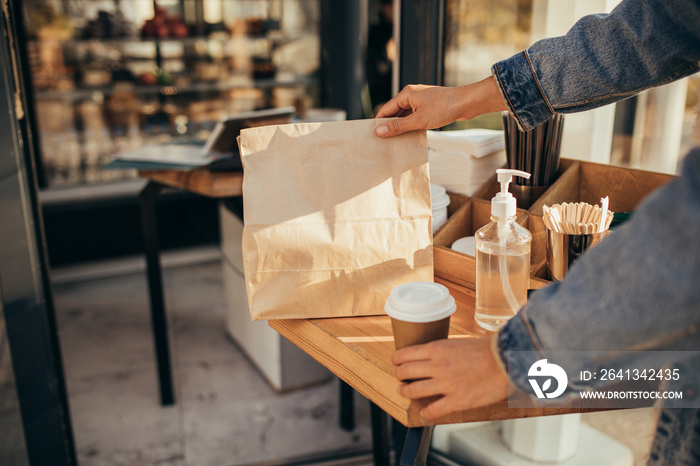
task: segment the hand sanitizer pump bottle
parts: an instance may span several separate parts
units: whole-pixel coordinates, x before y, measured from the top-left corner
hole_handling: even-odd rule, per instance
[[[497,169],[497,178],[502,190],[491,200],[491,222],[477,231],[475,235],[476,251],[476,305],[475,320],[483,328],[493,331],[497,330],[516,314],[526,301],[529,282],[530,256],[532,235],[529,231],[516,223],[516,200],[508,190],[508,186],[514,176],[529,178],[530,174],[522,171],[506,169]]]

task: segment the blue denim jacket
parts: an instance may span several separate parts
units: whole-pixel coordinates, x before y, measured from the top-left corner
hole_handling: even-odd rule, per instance
[[[537,360],[545,358],[577,373],[581,370],[597,371],[616,359],[618,351],[632,351],[634,356],[625,360],[629,368],[658,367],[658,359],[645,350],[664,351],[700,351],[700,148],[696,148],[686,156],[681,177],[661,188],[644,200],[630,220],[574,262],[564,281],[554,283],[532,294],[520,312],[501,329],[498,342],[500,355],[512,382],[525,392],[529,392],[528,370]],[[648,464],[669,465],[700,465],[700,408],[662,409]],[[683,371],[684,383],[689,379],[697,386],[700,379],[700,363],[696,357]],[[608,359],[592,361],[586,358],[585,351],[601,351],[610,355]],[[575,389],[576,381],[570,381],[570,386]],[[562,361],[562,354],[571,356]]]
[[[650,196],[641,204],[632,219],[579,259],[562,282],[553,284],[533,294],[524,308],[504,326],[499,335],[499,349],[512,381],[521,388],[528,390],[527,371],[535,361],[513,358],[513,351],[538,352],[544,359],[550,351],[606,351],[614,358],[614,351],[639,350],[635,366],[642,367],[646,350],[700,350],[700,148],[696,148],[685,159],[682,176]],[[624,99],[641,91],[697,72],[700,68],[700,0],[625,0],[608,15],[594,15],[583,18],[564,36],[539,41],[526,51],[495,64],[492,70],[504,98],[523,129],[531,129],[557,113],[579,112]],[[700,409],[664,409],[660,417],[649,463],[657,464],[700,464]],[[590,369],[591,361],[573,357],[567,368]]]
[[[664,84],[697,72],[700,68],[700,2],[696,0],[624,0],[610,14],[590,15],[579,20],[565,36],[545,39],[535,43],[528,50],[493,65],[492,70],[505,101],[523,129],[529,130],[547,120],[555,113],[572,113],[594,108],[621,100],[648,88]]]
[[[658,190],[642,202],[631,219],[582,256],[574,263],[563,281],[554,283],[532,294],[523,309],[502,328],[499,343],[501,351],[531,351],[546,355],[547,351],[567,352],[600,351],[639,351],[639,358],[644,358],[644,350],[673,351],[700,351],[700,147],[685,157],[682,176]],[[515,361],[508,359],[510,375],[523,374],[519,385],[528,388],[527,370],[534,361]],[[590,362],[585,360],[570,360],[566,367],[576,371],[590,369]]]

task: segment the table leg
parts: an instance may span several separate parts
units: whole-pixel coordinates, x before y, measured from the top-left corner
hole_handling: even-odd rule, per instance
[[[407,434],[399,464],[399,466],[425,466],[434,428],[434,425],[429,427],[409,428]]]
[[[163,292],[162,273],[159,254],[155,200],[162,188],[161,184],[151,181],[145,186],[140,195],[141,212],[144,248],[146,258],[148,285],[150,300],[152,330],[154,339],[159,384],[161,405],[165,406],[174,404],[174,398],[168,337],[168,331]]]
[[[373,446],[374,462],[374,466],[390,466],[390,449],[388,427],[388,415],[383,410],[370,401]]]
[[[339,388],[339,402],[340,406],[339,421],[340,427],[347,431],[352,431],[355,427],[354,404],[354,389],[348,384],[342,380],[339,380],[340,383]]]

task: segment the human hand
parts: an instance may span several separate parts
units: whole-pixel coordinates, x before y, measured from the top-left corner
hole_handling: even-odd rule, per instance
[[[376,130],[377,135],[383,137],[393,136],[414,130],[435,129],[446,125],[458,120],[467,120],[479,115],[508,109],[493,78],[489,77],[479,82],[459,87],[448,87],[417,85],[409,85],[382,107],[377,114],[376,118],[399,117],[383,125],[379,125]]]
[[[391,362],[396,366],[395,375],[400,381],[413,380],[399,386],[398,393],[410,400],[442,395],[439,399],[431,403],[420,412],[425,419],[434,419],[455,412],[484,406],[505,399],[508,393],[508,379],[492,348],[490,336],[476,339],[447,339],[403,348],[392,354]]]
[[[439,128],[453,122],[460,118],[462,111],[460,103],[464,98],[462,88],[456,88],[419,85],[408,85],[400,93],[385,104],[377,114],[375,118],[401,117],[392,121],[386,126],[379,126],[376,133],[381,136],[391,136],[414,130]],[[382,128],[386,128],[386,133],[382,134]]]

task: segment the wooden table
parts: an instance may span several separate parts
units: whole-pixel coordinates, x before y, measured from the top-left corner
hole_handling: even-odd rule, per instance
[[[394,375],[394,367],[390,361],[391,354],[395,351],[390,319],[386,314],[380,316],[313,319],[270,320],[269,325],[310,355],[367,398],[373,403],[372,424],[375,464],[390,465],[386,427],[386,419],[381,418],[387,414],[408,428],[398,465],[425,465],[434,425],[441,424],[511,419],[593,411],[589,408],[538,407],[533,404],[531,408],[509,408],[506,400],[485,407],[458,412],[430,421],[423,419],[419,413],[431,400],[409,400],[397,394],[399,382]],[[475,292],[471,289],[436,277],[435,281],[448,287],[457,304],[457,309],[451,318],[449,338],[474,338],[491,334],[476,324],[474,319],[475,303]],[[546,284],[540,280],[531,280],[530,288],[540,288]]]
[[[509,408],[506,400],[484,407],[455,413],[428,422],[420,416],[420,410],[428,404],[429,400],[409,400],[396,393],[399,383],[394,374],[394,367],[391,363],[391,355],[394,351],[394,341],[390,318],[385,315],[364,317],[347,317],[323,319],[291,319],[269,320],[270,326],[326,367],[347,384],[372,401],[372,427],[375,465],[390,465],[389,443],[385,420],[387,414],[408,428],[399,460],[399,465],[425,465],[434,425],[464,422],[487,421],[593,411],[589,408],[582,409],[554,407]],[[474,290],[436,277],[435,281],[448,287],[457,304],[457,311],[451,316],[449,338],[474,338],[491,334],[474,322],[475,294]],[[530,288],[540,288],[545,284],[539,280],[531,280]]]
[[[390,320],[388,316],[380,316],[319,319],[273,320],[269,321],[270,326],[294,343],[406,427],[420,427],[429,425],[529,417],[590,411],[586,409],[539,407],[514,409],[507,406],[507,400],[486,407],[464,411],[429,422],[422,418],[419,412],[429,401],[411,401],[396,394],[399,382],[394,375],[394,367],[390,361],[394,346]],[[474,322],[475,292],[471,289],[437,278],[436,281],[448,287],[457,304],[457,310],[451,319],[449,338],[472,338],[491,334]]]
[[[214,198],[222,198],[242,196],[242,188],[243,172],[212,172],[205,168],[199,168],[190,170],[142,170],[138,171],[138,175],[158,184],[178,189],[186,190],[201,195]]]
[[[211,198],[226,198],[242,196],[242,172],[210,172],[206,167],[188,170],[139,170],[138,175],[149,180],[140,194],[141,214],[145,256],[146,260],[152,326],[155,348],[161,404],[165,406],[174,404],[174,400],[167,320],[162,281],[156,217],[156,198],[163,188],[168,187],[188,191]]]
[[[446,416],[429,423],[418,414],[427,401],[410,401],[397,394],[398,381],[394,376],[394,368],[389,359],[395,349],[389,316],[381,316],[316,319],[270,320],[269,325],[330,370],[341,379],[341,426],[351,429],[354,424],[352,413],[352,387],[373,402],[372,424],[375,447],[375,464],[389,464],[387,423],[376,419],[378,411],[383,416],[389,415],[409,428],[400,464],[414,464],[427,454],[431,431],[426,425],[516,418],[590,411],[589,409],[553,408],[512,409],[507,407],[507,401]],[[237,172],[212,173],[206,169],[185,170],[139,171],[139,175],[150,180],[141,193],[142,216],[153,329],[158,367],[162,405],[174,404],[166,319],[155,217],[155,199],[164,186],[184,190],[214,198],[241,197],[243,173]],[[451,319],[450,338],[473,338],[490,334],[474,322],[474,290],[440,279],[435,279],[448,287],[457,304],[457,310]],[[540,281],[531,281],[531,288],[539,288],[544,284]]]

